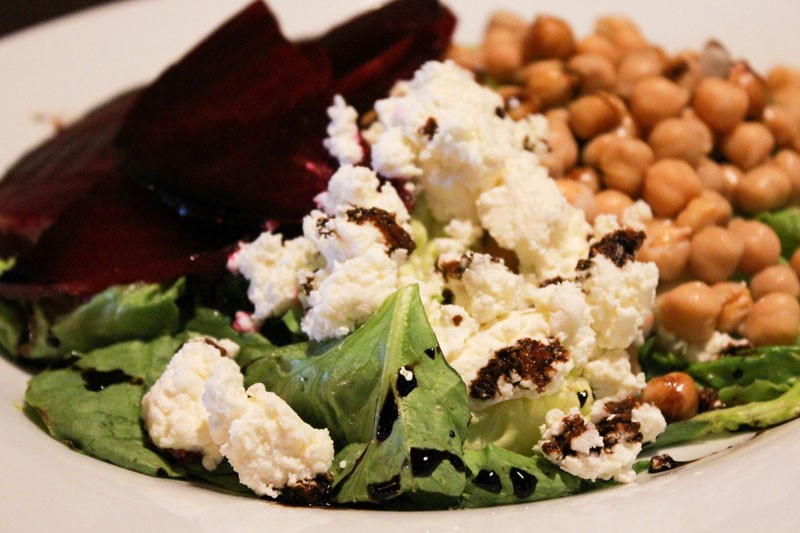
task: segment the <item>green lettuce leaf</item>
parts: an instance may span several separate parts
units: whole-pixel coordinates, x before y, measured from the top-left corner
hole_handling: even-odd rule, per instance
[[[702,385],[720,390],[726,387],[735,386],[747,386],[758,380],[765,381],[778,385],[786,385],[795,381],[800,374],[800,346],[774,346],[760,348],[754,355],[728,356],[711,361],[693,364],[688,366],[685,371]]]
[[[473,508],[543,500],[565,496],[588,489],[588,483],[562,470],[539,454],[527,457],[490,444],[481,449],[465,451],[464,458],[467,471],[467,481],[460,503],[460,507]]]
[[[781,243],[781,252],[783,257],[789,259],[793,253],[800,245],[800,208],[794,206],[771,212],[764,212],[757,215],[756,219],[770,226],[777,234]]]
[[[573,407],[580,408],[585,415],[589,414],[592,402],[592,393],[588,382],[581,378],[568,378],[560,391],[537,399],[521,398],[500,402],[489,407],[482,411],[474,413],[468,429],[468,437],[464,448],[476,450],[490,444],[528,457],[533,454],[533,446],[539,441],[541,434],[539,428],[545,421],[545,414],[556,407],[566,413]],[[579,393],[585,394],[583,403],[580,402]]]
[[[140,421],[140,404],[144,389],[143,381],[121,373],[102,374],[70,368],[42,372],[30,380],[25,396],[26,403],[36,411],[52,436],[79,451],[122,467],[150,475],[165,475],[171,477],[182,477],[186,474],[182,468],[174,465],[149,448],[148,439]],[[101,387],[103,381],[111,384]]]
[[[253,362],[246,370],[246,384],[261,382],[291,405],[305,421],[317,427],[327,427],[340,450],[350,443],[348,464],[337,476],[333,488],[335,501],[339,503],[378,503],[405,497],[427,507],[441,507],[453,504],[463,491],[465,479],[462,451],[469,418],[466,389],[460,377],[446,363],[425,315],[417,285],[411,285],[400,290],[386,300],[364,325],[342,340],[325,344],[306,343],[277,349],[270,355]]]
[[[638,358],[639,364],[648,381],[654,377],[675,371],[683,371],[689,364],[679,355],[664,351],[659,348],[657,342],[657,337],[653,334],[640,348],[638,352]]]
[[[51,303],[33,303],[29,310],[30,333],[28,341],[13,351],[23,357],[31,359],[56,359],[70,356],[75,352],[80,353],[121,341],[135,339],[145,340],[176,333],[181,327],[181,314],[177,301],[186,291],[186,281],[182,278],[170,284],[135,284],[115,286],[95,295],[87,302],[67,312],[59,313]]]
[[[705,412],[685,421],[678,422],[668,425],[664,433],[659,436],[655,443],[648,445],[647,450],[701,439],[709,435],[735,431],[746,428],[764,428],[785,422],[800,415],[800,380],[796,380],[794,384],[782,395],[772,400],[757,402]]]

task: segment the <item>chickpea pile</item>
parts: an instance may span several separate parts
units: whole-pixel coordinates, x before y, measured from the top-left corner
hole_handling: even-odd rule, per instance
[[[638,259],[658,265],[660,280],[656,311],[659,326],[691,345],[705,346],[716,330],[746,339],[755,346],[795,344],[800,330],[800,248],[787,263],[781,260],[781,243],[773,228],[750,218],[757,213],[778,209],[800,201],[800,71],[778,66],[762,77],[744,61],[732,59],[723,46],[711,40],[702,51],[683,51],[671,56],[647,40],[629,19],[614,16],[597,19],[593,33],[579,40],[567,22],[554,16],[538,15],[530,24],[515,14],[500,11],[490,18],[480,48],[452,47],[447,57],[495,82],[511,117],[517,119],[532,113],[543,113],[549,122],[551,151],[542,161],[569,202],[583,211],[590,222],[599,214],[621,215],[638,200],[646,202],[653,213]]]

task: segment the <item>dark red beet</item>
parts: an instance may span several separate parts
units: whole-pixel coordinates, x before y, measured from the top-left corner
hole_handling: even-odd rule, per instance
[[[83,196],[112,169],[119,163],[110,144],[118,129],[121,119],[130,107],[136,95],[136,90],[117,97],[95,109],[79,121],[61,131],[53,137],[21,158],[8,172],[0,184],[0,256],[8,257],[32,245],[67,206]]]
[[[66,294],[84,296],[116,284],[138,281],[157,282],[188,274],[213,276],[222,271],[228,253],[239,239],[246,237],[267,220],[297,221],[311,208],[313,196],[325,186],[334,169],[322,146],[327,119],[325,111],[335,91],[357,100],[382,94],[400,76],[408,76],[424,61],[442,54],[453,29],[452,15],[434,0],[401,0],[355,20],[297,48],[282,37],[273,16],[260,1],[249,6],[205,40],[140,94],[126,94],[99,108],[24,157],[0,183],[0,255],[18,254],[16,266],[1,278],[0,297],[33,298]],[[111,144],[114,138],[125,151],[125,170],[136,177],[147,189],[123,175],[121,153]],[[351,30],[358,38],[358,54],[350,53],[353,42],[347,36]]]
[[[143,183],[156,188],[183,210],[195,215],[261,224],[266,217],[278,220],[297,220],[311,209],[313,196],[324,189],[334,167],[322,144],[327,123],[325,109],[328,104],[329,67],[320,60],[313,64],[291,43],[282,36],[275,19],[262,2],[256,2],[248,7],[162,75],[145,90],[123,124],[118,141],[125,154],[124,170]]]
[[[304,42],[301,47],[321,47],[329,60],[334,80],[333,92],[345,95],[349,102],[363,111],[375,100],[384,96],[396,80],[409,78],[423,62],[441,57],[449,44],[456,21],[454,15],[436,0],[399,0],[365,13],[332,29],[320,37]]]
[[[103,182],[81,200],[71,205],[48,230],[43,233],[36,246],[19,256],[15,268],[3,277],[0,292],[4,297],[26,299],[67,294],[80,296],[97,292],[111,285],[138,281],[159,282],[186,274],[219,275],[224,269],[226,257],[242,233],[220,225],[204,224],[177,216],[145,190],[124,177],[118,171],[107,174]]]

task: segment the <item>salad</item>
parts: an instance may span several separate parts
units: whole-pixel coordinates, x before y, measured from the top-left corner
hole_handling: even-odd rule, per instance
[[[549,498],[590,489],[600,479],[631,480],[643,440],[662,445],[698,438],[710,432],[778,423],[796,415],[794,352],[792,347],[763,348],[756,354],[686,359],[688,342],[678,330],[646,344],[644,335],[659,273],[652,264],[635,260],[647,216],[635,211],[596,218],[592,227],[560,194],[541,163],[547,156],[547,121],[538,115],[512,121],[503,98],[475,84],[467,72],[450,63],[426,63],[407,81],[393,87],[374,106],[375,116],[356,123],[358,113],[341,97],[325,103],[330,120],[320,144],[339,161],[332,166],[316,198],[316,209],[302,219],[302,237],[293,237],[291,205],[276,207],[278,227],[226,251],[228,271],[203,284],[197,275],[158,284],[115,285],[86,299],[100,281],[87,274],[57,284],[58,274],[38,272],[30,255],[21,254],[6,276],[4,347],[11,353],[55,365],[33,378],[25,401],[38,412],[52,434],[84,452],[145,473],[200,478],[228,487],[291,501],[384,504],[419,508],[492,505]],[[641,345],[641,364],[650,375],[680,369],[737,407],[714,410],[665,427],[659,410],[636,398],[644,385],[626,350]],[[162,441],[151,406],[193,357],[212,361],[193,408],[204,406],[212,444]],[[316,450],[301,454],[303,478],[271,479],[282,468],[273,464],[252,483],[243,472],[252,470],[251,432],[272,416],[287,434],[272,442],[268,432],[255,446],[269,455],[286,443]],[[137,104],[120,134],[133,152],[169,148],[172,132],[159,130],[145,104]],[[261,202],[248,203],[237,213],[223,203],[245,200],[253,191],[245,190],[238,199],[223,198],[215,216],[245,228]],[[202,220],[201,202],[188,203],[166,183],[151,184],[165,189],[166,202]],[[215,226],[202,258],[214,265],[212,250],[233,235]],[[460,170],[469,180],[452,187],[447,172],[472,157],[484,163]],[[133,174],[158,175],[140,152],[128,168]],[[220,193],[202,180],[191,199]],[[791,239],[791,212],[770,215],[783,221],[785,238]],[[57,228],[71,228],[67,211],[53,214]],[[135,144],[155,132],[164,133],[154,146]],[[622,415],[625,427],[602,430]],[[481,146],[472,136],[492,138],[492,147]],[[166,75],[150,94],[170,86]],[[285,401],[303,420],[284,413]],[[273,410],[271,415],[253,416],[254,409]],[[361,167],[368,148],[372,168]],[[30,240],[47,244],[47,232]],[[354,90],[352,99],[374,101]],[[592,442],[574,446],[581,434]],[[521,232],[515,222],[530,216]],[[529,207],[519,198],[537,198]]]

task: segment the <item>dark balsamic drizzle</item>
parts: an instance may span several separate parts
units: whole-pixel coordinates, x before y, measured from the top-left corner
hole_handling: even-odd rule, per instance
[[[396,385],[397,391],[400,397],[404,397],[411,393],[417,386],[417,381],[412,369],[405,366],[398,370],[398,375]]]
[[[584,390],[582,390],[577,392],[577,396],[579,401],[579,406],[582,408],[585,404],[588,399],[588,392]]]
[[[678,461],[674,459],[668,454],[662,454],[651,457],[648,469],[648,473],[659,473],[675,469],[691,462],[692,461]]]
[[[532,474],[523,470],[513,467],[510,469],[510,477],[512,484],[515,497],[519,499],[525,499],[532,495],[535,491],[538,481],[538,479]]]
[[[400,494],[401,488],[400,475],[396,475],[387,481],[383,482],[373,483],[367,485],[367,490],[370,498],[377,501],[381,501],[390,499]]]
[[[450,462],[456,471],[463,472],[465,467],[461,458],[451,452],[431,449],[411,448],[410,453],[410,458],[412,474],[417,477],[427,477],[431,475],[442,462],[446,460]]]
[[[477,487],[491,493],[496,494],[500,493],[502,489],[502,484],[499,476],[495,471],[482,469],[478,473],[473,480],[473,484]]]
[[[441,350],[439,346],[438,345],[431,348],[425,349],[424,352],[430,359],[435,359],[435,358],[437,354],[441,354]]]
[[[136,385],[141,384],[142,380],[129,375],[118,369],[110,371],[86,370],[80,373],[85,385],[86,389],[93,392],[98,392],[110,386],[124,383],[128,383]]]
[[[456,436],[456,435],[455,431],[452,431],[452,429],[449,433],[450,438],[455,438]]]
[[[384,441],[390,436],[395,422],[399,415],[397,406],[393,391],[389,389],[380,412],[375,433],[376,439],[379,441]]]

